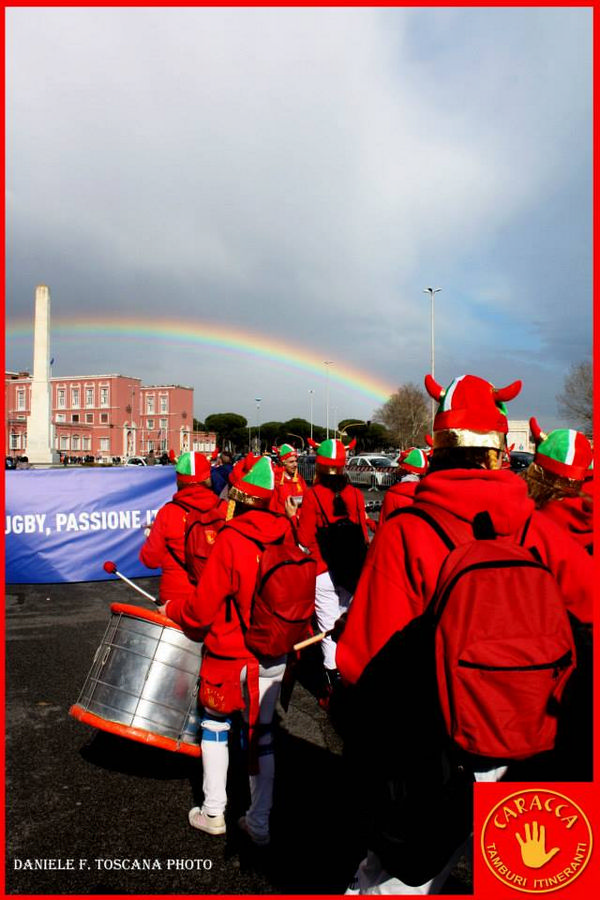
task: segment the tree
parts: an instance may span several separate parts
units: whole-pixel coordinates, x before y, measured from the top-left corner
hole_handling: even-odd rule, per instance
[[[383,425],[369,421],[361,423],[359,419],[343,419],[338,424],[338,436],[340,432],[343,440],[346,445],[355,437],[356,441],[355,453],[359,453],[379,451],[393,443],[393,437]]]
[[[563,392],[556,396],[559,414],[563,416],[577,428],[589,437],[593,435],[593,394],[592,361],[588,360],[572,366],[565,378]]]
[[[426,433],[429,425],[429,408],[427,398],[423,390],[413,383],[408,383],[399,387],[383,406],[374,413],[374,420],[384,424],[399,447],[404,448],[412,446],[424,446]]]
[[[195,418],[193,420],[193,428],[194,432],[204,432],[206,431],[205,424],[199,420]]]
[[[218,445],[225,449],[230,449],[236,443],[234,436],[238,437],[240,429],[244,429],[247,425],[247,419],[239,414],[231,413],[223,413],[219,414],[212,414],[206,417],[205,424],[206,430],[216,432]]]

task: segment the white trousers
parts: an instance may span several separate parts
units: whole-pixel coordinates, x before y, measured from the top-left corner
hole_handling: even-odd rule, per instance
[[[318,626],[320,631],[327,631],[331,629],[342,613],[348,610],[352,596],[344,587],[334,586],[328,571],[317,576],[315,598],[315,612]],[[325,637],[321,643],[324,665],[326,669],[336,669],[336,644],[331,637]]]
[[[352,883],[345,893],[352,894],[422,895],[439,893],[455,865],[465,852],[469,852],[471,841],[467,839],[455,852],[440,873],[425,883],[415,886],[407,885],[399,879],[390,875],[383,867],[379,858],[375,853],[369,850],[364,860],[360,863]],[[507,769],[507,765],[495,768],[478,771],[474,773],[475,781],[484,782],[493,782],[501,780]]]
[[[274,665],[259,666],[259,725],[263,727],[258,741],[259,749],[259,774],[249,776],[251,803],[246,815],[247,822],[254,833],[269,834],[269,816],[272,805],[274,778],[273,736],[270,730],[285,668],[285,660],[278,660]],[[200,723],[203,729],[201,745],[202,752],[204,801],[202,809],[210,815],[220,815],[224,813],[227,803],[226,789],[229,755],[227,738],[230,727],[229,720],[207,711]],[[246,703],[244,718],[248,722],[249,697],[246,688],[247,670],[244,666],[240,676]]]

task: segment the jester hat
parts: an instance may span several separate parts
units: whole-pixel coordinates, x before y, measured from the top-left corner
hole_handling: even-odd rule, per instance
[[[506,445],[506,435],[508,431],[508,423],[505,402],[514,399],[521,390],[522,382],[518,380],[503,388],[495,388],[490,382],[473,375],[463,375],[456,378],[445,389],[435,381],[431,375],[426,375],[425,386],[429,394],[439,405],[434,419],[433,430],[433,443],[434,449],[459,446],[466,447],[504,449]]]
[[[577,481],[583,481],[589,474],[589,468],[592,463],[593,455],[590,443],[582,433],[573,429],[556,429],[546,434],[541,429],[536,419],[533,416],[530,420],[530,427],[536,446],[534,462],[546,471],[558,476]]]

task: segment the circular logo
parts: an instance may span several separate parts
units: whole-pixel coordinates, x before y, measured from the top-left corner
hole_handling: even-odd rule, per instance
[[[496,878],[513,889],[529,893],[543,893],[560,890],[579,876],[589,862],[592,848],[592,830],[588,819],[579,806],[567,797],[551,789],[537,788],[518,791],[507,796],[492,808],[483,826],[481,834],[481,850],[487,865]]]

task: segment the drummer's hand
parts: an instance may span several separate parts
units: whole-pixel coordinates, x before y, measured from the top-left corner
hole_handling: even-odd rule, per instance
[[[158,613],[166,617],[168,617],[166,610],[167,610],[168,603],[165,603],[157,608]]]
[[[337,643],[342,635],[346,626],[347,620],[347,612],[341,615],[336,621],[330,634],[333,641]]]
[[[287,497],[285,501],[285,512],[286,516],[290,519],[295,519],[297,512],[297,507],[294,501],[291,497]]]

